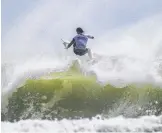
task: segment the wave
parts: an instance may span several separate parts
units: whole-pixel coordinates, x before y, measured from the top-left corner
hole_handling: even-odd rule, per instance
[[[23,119],[58,119],[69,118],[67,119],[75,118],[77,119],[81,117],[84,118],[91,118],[98,114],[108,117],[113,117],[117,116],[122,115],[126,117],[137,117],[145,115],[162,115],[162,87],[149,84],[131,84],[120,87],[115,86],[108,84],[110,83],[104,84],[98,82],[96,75],[92,73],[85,73],[79,70],[75,63],[68,69],[60,72],[54,72],[46,75],[35,79],[27,79],[25,83],[20,87],[16,88],[15,92],[11,92],[11,95],[8,99],[7,111],[2,111],[2,121],[17,121]],[[3,99],[8,96],[9,92],[3,96]]]
[[[103,118],[100,116],[96,116],[91,119],[83,118],[85,119],[75,120],[77,119],[71,120],[64,119],[62,120],[53,120],[55,121],[47,120],[22,120],[18,122],[13,123],[7,122],[2,122],[2,132],[4,133],[13,132],[27,132],[31,133],[36,132],[47,132],[45,133],[58,132],[66,133],[68,132],[72,133],[79,132],[85,132],[89,133],[94,132],[92,133],[105,132],[161,132],[162,130],[162,116],[144,116],[137,118],[125,118],[121,116],[119,116],[114,118],[106,119],[108,118]]]

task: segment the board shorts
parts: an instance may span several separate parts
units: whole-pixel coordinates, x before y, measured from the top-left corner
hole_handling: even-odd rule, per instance
[[[73,50],[76,55],[78,55],[82,56],[86,54],[87,52],[88,54],[88,48],[84,49],[77,49],[73,48],[75,49]]]

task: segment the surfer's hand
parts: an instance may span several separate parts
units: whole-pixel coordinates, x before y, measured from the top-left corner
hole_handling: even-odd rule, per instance
[[[64,42],[62,43],[65,45],[68,43]]]
[[[93,39],[94,39],[93,35],[92,38]]]

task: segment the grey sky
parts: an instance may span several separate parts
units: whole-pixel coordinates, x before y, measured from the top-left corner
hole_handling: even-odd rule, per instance
[[[85,6],[87,4],[91,4],[91,6],[94,6],[94,9],[100,12],[95,12],[95,15],[91,16],[91,20],[93,21],[98,20],[99,22],[97,27],[101,27],[103,28],[107,26],[105,23],[109,17],[110,19],[108,20],[111,20],[113,24],[108,26],[114,26],[118,25],[135,21],[142,17],[145,17],[153,14],[162,11],[162,1],[160,0],[107,0],[97,1],[89,0],[89,3],[85,2]],[[39,0],[14,0],[2,0],[2,33],[8,29],[14,24],[15,20],[25,12],[26,12],[34,7],[37,3],[37,1],[39,5]],[[55,0],[56,2],[57,4],[57,0]],[[77,7],[76,5],[76,9],[77,11]],[[78,3],[78,2],[79,1],[75,2]],[[73,1],[75,0],[71,0]],[[115,18],[115,22],[114,20]]]
[[[29,55],[41,52],[53,53],[54,49],[57,47],[57,52],[59,52],[59,47],[55,44],[60,44],[60,38],[65,37],[63,38],[71,39],[75,33],[75,27],[79,26],[83,27],[88,33],[92,33],[95,37],[104,35],[107,31],[124,26],[130,25],[137,22],[142,19],[161,13],[162,13],[162,0],[79,0],[81,1],[75,0],[2,0],[2,49],[5,57],[10,55],[12,57],[16,53],[18,57],[25,55]],[[63,49],[60,47],[60,51]]]
[[[96,9],[95,15],[90,16],[92,22],[93,21],[99,20],[96,29],[97,27],[101,28],[105,28],[108,26],[115,26],[129,23],[137,20],[142,17],[146,17],[148,16],[162,11],[162,1],[160,0],[105,0],[99,1],[101,0],[96,1],[90,0],[86,0],[88,1],[84,2],[86,6],[86,4],[90,4],[90,6],[94,6],[95,11]],[[2,33],[10,28],[14,23],[18,17],[19,17],[26,12],[30,11],[34,6],[38,5],[40,0],[2,0]],[[77,3],[75,4],[71,4],[76,6],[76,11],[77,9],[77,4],[79,7],[78,1],[74,0],[72,0],[71,3]],[[112,24],[110,25],[106,25],[107,21],[108,20],[113,22],[111,22]],[[55,0],[56,5],[57,4],[57,0]]]
[[[36,4],[36,0],[34,0],[34,3],[33,0],[1,0],[1,10],[2,14],[1,19],[2,17],[1,21],[2,19],[2,33],[10,28],[11,28],[11,27],[14,23],[17,18],[23,13],[28,11],[28,9],[29,11],[31,7],[34,6],[35,2]]]

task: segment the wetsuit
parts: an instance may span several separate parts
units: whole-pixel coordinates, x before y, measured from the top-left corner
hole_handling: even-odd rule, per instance
[[[81,56],[86,54],[87,52],[88,54],[89,49],[87,48],[86,47],[88,41],[88,37],[89,38],[93,39],[94,37],[89,35],[79,34],[75,36],[72,41],[68,44],[67,48],[68,50],[69,46],[70,48],[73,43],[73,50],[76,55],[80,55]]]
[[[88,40],[88,38],[94,38],[92,36],[81,34],[76,35],[73,39],[73,50],[76,55],[81,55],[79,56],[85,55],[88,51],[88,49],[86,47]]]

